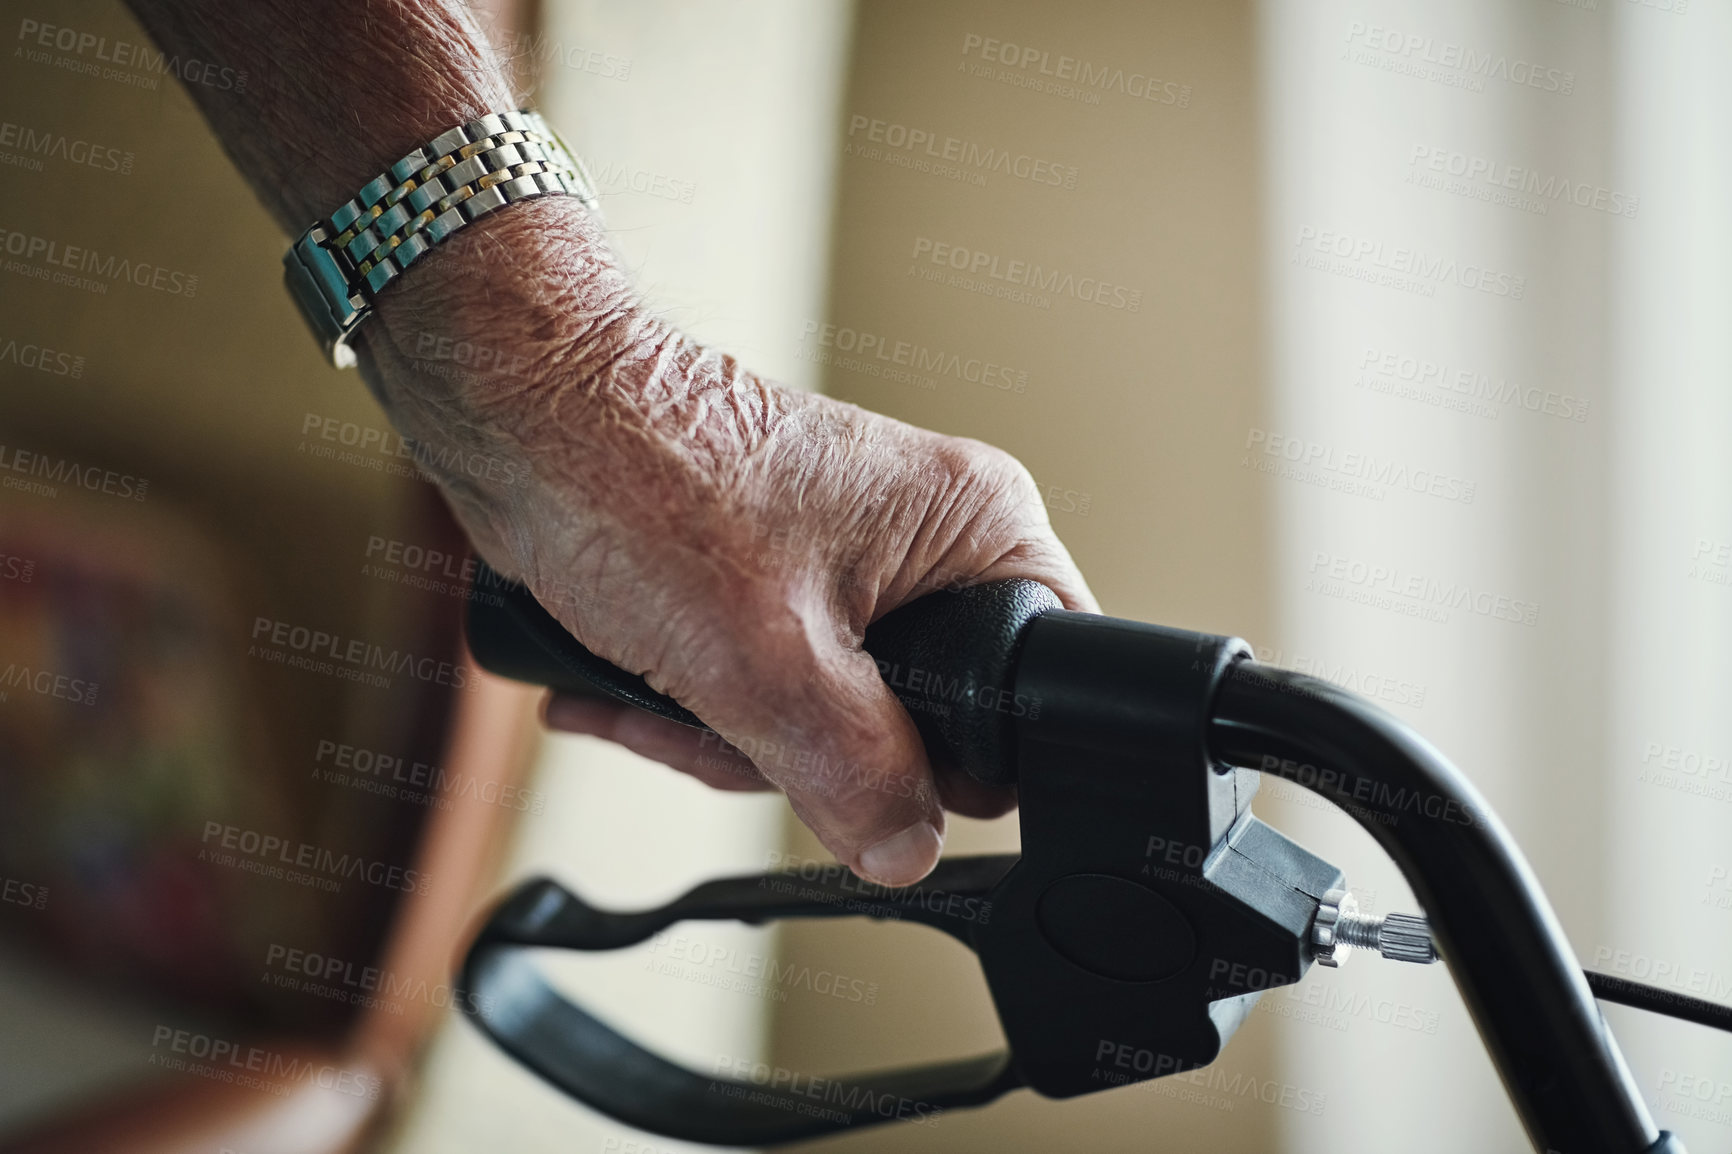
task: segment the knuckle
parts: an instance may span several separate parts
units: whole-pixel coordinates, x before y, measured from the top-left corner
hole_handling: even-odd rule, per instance
[[[1007,462],[1009,473],[1006,483],[1007,493],[1020,505],[1038,505],[1044,512],[1044,507],[1039,486],[1032,474],[1020,460],[1007,455]]]
[[[1014,459],[1005,451],[987,443],[969,438],[957,437],[945,437],[942,442],[939,455],[941,460],[954,476],[989,477],[1004,471],[1007,462],[1014,463]]]
[[[1002,449],[982,442],[964,438],[948,438],[939,456],[953,491],[977,494],[989,501],[1000,501],[1021,505],[1038,498],[1038,487],[1031,473],[1016,457]]]

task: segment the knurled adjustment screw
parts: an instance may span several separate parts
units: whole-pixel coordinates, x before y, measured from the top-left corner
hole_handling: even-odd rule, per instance
[[[1363,916],[1358,913],[1356,900],[1346,890],[1332,889],[1323,896],[1313,923],[1310,939],[1314,960],[1320,965],[1339,967],[1351,947],[1375,950],[1385,959],[1428,965],[1437,959],[1427,920],[1420,916],[1396,913],[1380,916]]]

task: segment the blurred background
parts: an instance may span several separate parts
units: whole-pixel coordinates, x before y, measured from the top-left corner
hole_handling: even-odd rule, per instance
[[[1039,480],[1052,519],[1110,614],[1247,637],[1265,659],[1341,682],[1418,728],[1469,774],[1523,844],[1584,965],[1732,1001],[1732,225],[1731,8],[1698,0],[1125,3],[523,0],[476,13],[597,179],[613,241],[647,296],[685,328],[777,379],[1015,452]],[[451,967],[485,902],[518,879],[547,872],[599,905],[659,904],[703,878],[823,854],[777,798],[719,794],[600,742],[539,732],[535,693],[475,671],[460,648],[464,546],[431,485],[388,451],[387,422],[355,377],[326,368],[279,285],[280,236],[172,79],[142,63],[96,65],[80,37],[139,44],[144,34],[113,0],[8,0],[13,47],[0,73],[0,899],[0,1148],[15,1150],[656,1152],[690,1148],[623,1128],[542,1086],[452,1012]],[[1525,1142],[1446,971],[1360,963],[1267,994],[1207,1079],[1155,1081],[1058,1104],[1018,1092],[988,1108],[811,1143],[809,1150],[1520,1151]],[[692,924],[618,956],[549,959],[560,984],[648,1043],[700,1069],[743,1058],[816,1074],[983,1051],[1001,1044],[989,997],[966,950],[919,928],[836,922],[763,931]],[[1606,1011],[1658,1122],[1699,1151],[1732,1146],[1732,1040],[1611,1006]],[[1337,864],[1372,911],[1417,909],[1399,874],[1351,820],[1275,783],[1256,812]],[[300,629],[379,646],[443,673],[348,681],[278,639]],[[257,1087],[202,1076],[197,1057],[231,1046],[330,1075]],[[274,869],[267,838],[380,865],[385,883]],[[165,271],[157,283],[55,275],[65,245]],[[1014,819],[954,822],[952,853],[1013,851]],[[71,50],[40,42],[40,26],[75,30]],[[799,981],[745,979],[773,958]]]

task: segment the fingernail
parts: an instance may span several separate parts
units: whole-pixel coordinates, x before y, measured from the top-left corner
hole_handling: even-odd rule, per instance
[[[861,853],[857,872],[868,881],[887,886],[903,886],[913,884],[928,874],[938,861],[942,848],[942,840],[932,823],[921,821],[868,848]]]

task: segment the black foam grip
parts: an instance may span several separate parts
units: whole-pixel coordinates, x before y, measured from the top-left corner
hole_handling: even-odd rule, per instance
[[[877,661],[880,673],[916,723],[935,766],[960,768],[979,781],[999,786],[1015,783],[1015,721],[1038,712],[1038,705],[1016,693],[1016,667],[1026,626],[1041,614],[1062,607],[1054,592],[1038,582],[1014,579],[929,594],[882,617],[867,629],[863,647]]]
[[[1016,694],[1015,673],[1023,631],[1034,618],[1061,605],[1054,593],[1036,581],[1009,580],[926,595],[884,616],[868,628],[864,643],[886,681],[915,721],[935,766],[959,768],[985,783],[1010,784],[1015,781],[1015,722],[1039,707]],[[493,674],[574,694],[608,696],[682,724],[701,727],[703,722],[673,699],[652,689],[644,680],[593,654],[558,623],[521,584],[506,581],[483,564],[474,583],[467,622],[468,643],[478,663]]]

